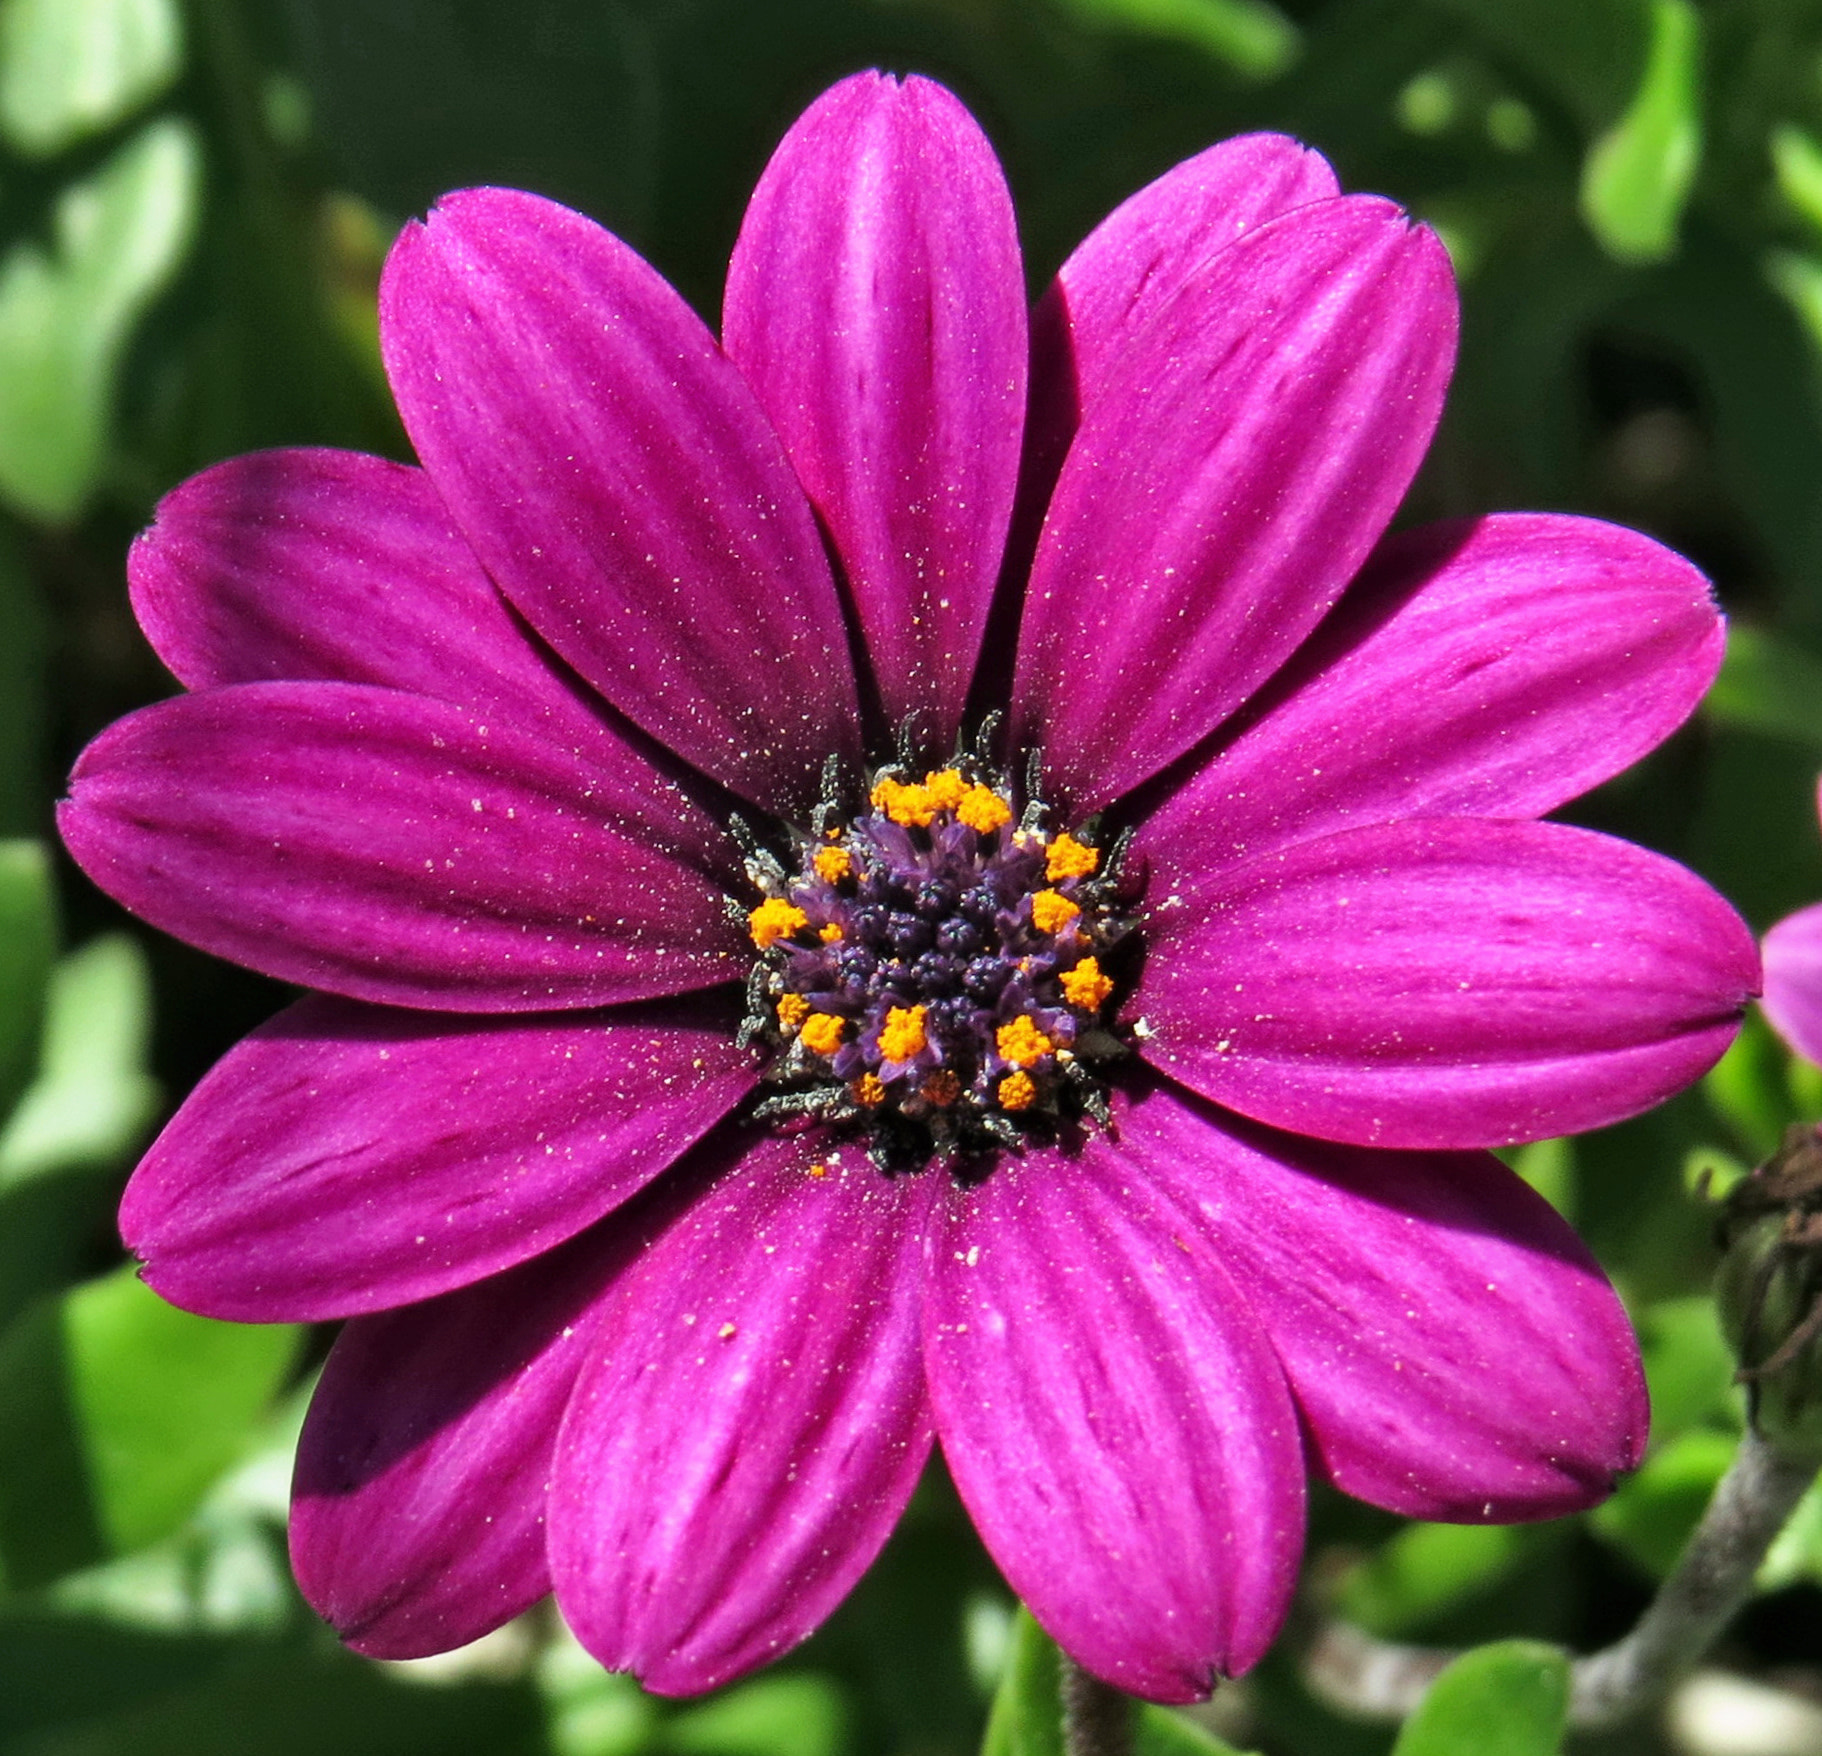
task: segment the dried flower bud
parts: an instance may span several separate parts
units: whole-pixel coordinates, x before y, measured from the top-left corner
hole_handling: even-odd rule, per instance
[[[1716,1235],[1726,1252],[1717,1277],[1716,1296],[1723,1327],[1740,1363],[1735,1380],[1748,1386],[1753,1426],[1786,1455],[1822,1458],[1822,1135],[1813,1124],[1790,1127],[1778,1152],[1727,1193]]]

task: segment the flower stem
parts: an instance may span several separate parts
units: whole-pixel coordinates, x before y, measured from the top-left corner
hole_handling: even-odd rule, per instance
[[[1063,1655],[1060,1687],[1066,1756],[1132,1756],[1132,1699],[1095,1677]]]
[[[1751,1594],[1754,1578],[1766,1553],[1817,1474],[1816,1459],[1793,1460],[1749,1428],[1678,1563],[1634,1629],[1616,1644],[1575,1664],[1570,1710],[1574,1724],[1598,1728],[1614,1725],[1656,1701],[1707,1648]]]
[[[1815,1457],[1792,1458],[1749,1429],[1678,1562],[1633,1630],[1613,1646],[1576,1661],[1572,1673],[1570,1723],[1579,1727],[1613,1727],[1656,1703],[1702,1654],[1749,1597],[1763,1557],[1819,1471]],[[1306,1659],[1306,1674],[1316,1691],[1347,1711],[1374,1718],[1402,1719],[1411,1713],[1454,1652],[1378,1640],[1346,1624],[1332,1623],[1319,1634]]]

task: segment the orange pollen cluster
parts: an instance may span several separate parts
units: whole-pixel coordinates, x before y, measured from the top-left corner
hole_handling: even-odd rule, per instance
[[[750,935],[756,947],[762,951],[808,927],[809,921],[804,910],[781,898],[768,898],[752,911],[748,917]]]
[[[1028,1068],[1053,1052],[1055,1045],[1033,1022],[1029,1016],[1022,1014],[997,1028],[995,1041],[1000,1058],[1021,1069]]]
[[[1048,889],[1036,893],[1032,899],[1032,922],[1040,932],[1054,936],[1081,914],[1079,906],[1056,889]]]
[[[880,1055],[887,1062],[903,1062],[924,1051],[928,1041],[925,1024],[928,1008],[922,1004],[906,1008],[896,1007],[889,1010],[878,1036]]]
[[[1097,1011],[1113,993],[1114,983],[1101,970],[1097,959],[1091,956],[1083,959],[1060,977],[1061,988],[1070,1005],[1087,1012]]]
[[[808,1018],[801,1027],[801,1036],[804,1043],[812,1052],[823,1055],[832,1055],[841,1044],[845,1033],[846,1021],[837,1015],[826,1013],[816,1013]]]
[[[1046,852],[1046,875],[1053,883],[1070,878],[1084,878],[1090,876],[1097,870],[1100,856],[1098,849],[1083,843],[1066,833],[1060,833],[1049,843]]]

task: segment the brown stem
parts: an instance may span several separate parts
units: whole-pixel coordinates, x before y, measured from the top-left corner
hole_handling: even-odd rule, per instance
[[[1133,1756],[1132,1701],[1126,1695],[1087,1672],[1065,1655],[1062,1660],[1061,1695],[1066,1756]]]

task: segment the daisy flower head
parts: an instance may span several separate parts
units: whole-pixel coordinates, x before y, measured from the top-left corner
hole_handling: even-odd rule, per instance
[[[1282,136],[1225,141],[1141,190],[1086,239],[1030,314],[1008,189],[980,128],[941,86],[863,74],[812,104],[764,171],[732,255],[720,342],[637,254],[576,212],[508,189],[457,192],[397,240],[381,288],[383,355],[418,466],[329,451],[270,452],[214,467],[169,495],[129,566],[140,623],[187,692],[110,727],[77,763],[61,829],[88,874],[152,924],[311,992],[232,1051],[181,1107],[129,1185],[121,1225],[152,1286],[186,1308],[245,1321],[345,1319],[302,1435],[291,1542],[304,1593],[360,1651],[410,1657],[469,1641],[551,1591],[586,1647],[664,1693],[708,1689],[784,1652],[825,1619],[885,1540],[936,1443],[1005,1577],[1077,1661],[1134,1694],[1181,1702],[1256,1661],[1280,1625],[1299,1564],[1306,1472],[1411,1517],[1513,1521],[1586,1507],[1640,1457],[1647,1416],[1636,1347],[1615,1295],[1570,1229],[1486,1149],[1603,1125],[1660,1101],[1720,1055],[1758,978],[1752,939],[1719,897],[1668,859],[1542,816],[1642,756],[1689,715],[1719,663],[1721,626],[1701,575],[1645,537],[1586,519],[1526,514],[1386,534],[1436,425],[1456,343],[1456,293],[1436,237]]]

